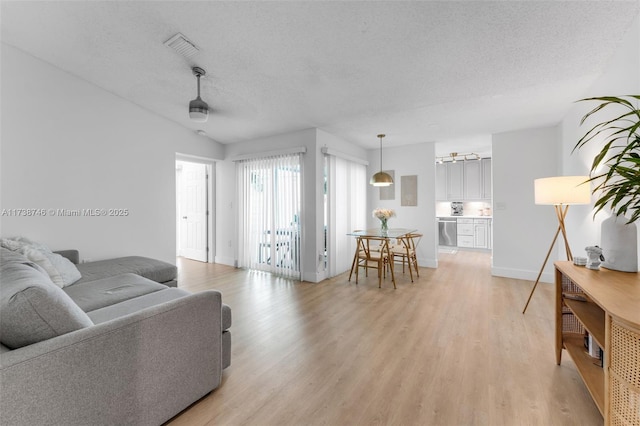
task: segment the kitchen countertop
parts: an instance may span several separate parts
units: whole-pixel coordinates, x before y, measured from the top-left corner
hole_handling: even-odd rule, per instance
[[[492,219],[492,216],[468,215],[458,216],[454,216],[449,215],[445,216],[437,216],[437,218],[448,218],[448,219],[452,218],[475,219]]]

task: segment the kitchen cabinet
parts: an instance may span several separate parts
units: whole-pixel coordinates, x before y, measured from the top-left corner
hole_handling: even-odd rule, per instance
[[[464,200],[471,200],[480,199],[482,196],[482,166],[481,161],[474,160],[472,161],[464,161]]]
[[[491,158],[484,158],[480,160],[481,164],[482,184],[482,188],[481,199],[492,199],[492,162]]]
[[[480,160],[459,161],[455,162],[436,163],[436,187],[435,196],[437,201],[491,200],[491,158],[484,158]]]
[[[458,218],[457,223],[457,246],[467,248],[473,248],[475,243],[474,230],[474,220],[472,219]]]
[[[474,200],[491,199],[491,158],[484,158],[480,160],[472,160],[464,162],[464,200]]]
[[[490,248],[489,237],[489,227],[492,219],[472,218],[458,218],[457,223],[457,246],[465,248],[477,248],[486,249]]]
[[[488,248],[488,219],[474,219],[474,248]]]
[[[446,185],[447,189],[447,200],[462,200],[464,197],[464,162],[449,162],[451,163],[446,163],[447,167],[447,181]]]

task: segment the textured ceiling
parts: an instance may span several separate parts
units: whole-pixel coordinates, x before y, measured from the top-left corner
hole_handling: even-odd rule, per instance
[[[203,129],[215,141],[231,143],[315,126],[369,149],[378,146],[377,133],[387,133],[386,145],[401,145],[432,141],[460,141],[473,136],[557,123],[575,100],[582,97],[608,61],[640,9],[640,2],[522,1],[301,2],[123,1],[87,2],[1,2],[1,40],[190,129]],[[213,110],[207,123],[195,123],[188,120],[188,102],[195,97],[196,81],[189,68],[197,64],[208,72],[202,83],[202,97]],[[202,49],[188,60],[162,44],[179,31]],[[458,148],[454,146],[439,148],[442,153]]]

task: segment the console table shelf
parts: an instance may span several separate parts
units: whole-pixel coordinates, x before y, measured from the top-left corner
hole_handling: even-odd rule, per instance
[[[619,272],[603,269],[595,271],[575,265],[571,262],[555,262],[556,292],[556,362],[561,365],[562,349],[566,349],[573,360],[581,377],[603,417],[606,425],[640,425],[640,274]],[[599,360],[590,356],[584,346],[584,334],[586,330],[604,351],[604,366],[600,367]]]
[[[573,333],[566,333],[563,337],[565,348],[570,355],[575,364],[578,371],[601,414],[604,415],[604,375],[603,368],[596,364],[595,359],[588,355],[584,347],[584,339],[582,335]]]
[[[601,348],[605,348],[605,312],[598,305],[593,302],[583,302],[564,298],[564,303],[580,321],[593,337]]]

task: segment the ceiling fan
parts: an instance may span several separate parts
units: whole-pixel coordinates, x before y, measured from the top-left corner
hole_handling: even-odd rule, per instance
[[[206,122],[208,118],[209,110],[208,104],[200,98],[200,77],[206,75],[206,71],[199,67],[193,67],[192,70],[197,79],[197,98],[189,102],[189,116],[191,120],[198,122]]]

